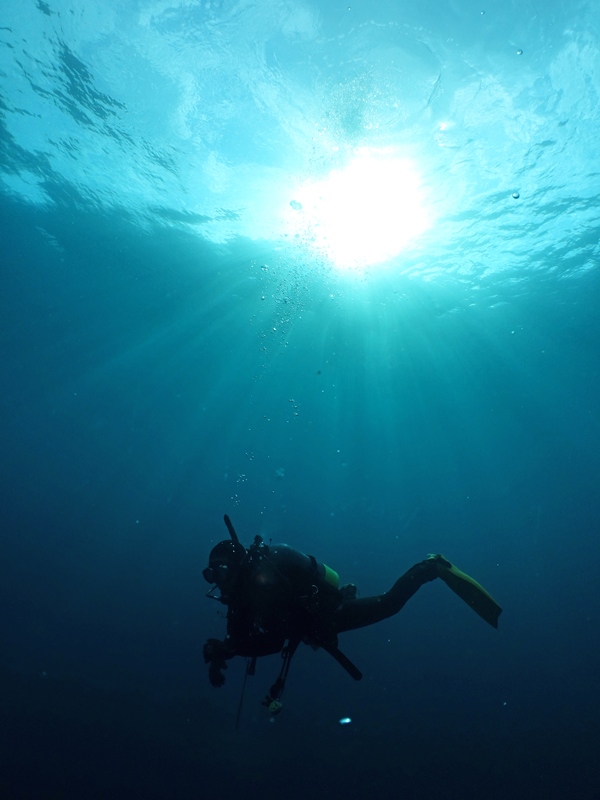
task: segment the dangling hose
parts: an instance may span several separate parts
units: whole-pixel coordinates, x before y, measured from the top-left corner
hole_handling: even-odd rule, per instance
[[[244,696],[245,694],[246,682],[248,675],[254,675],[256,664],[256,657],[246,659],[246,668],[239,702],[237,712],[235,727],[238,731],[243,704]]]

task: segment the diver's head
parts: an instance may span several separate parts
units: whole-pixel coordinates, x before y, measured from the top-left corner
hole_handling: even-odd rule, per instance
[[[231,588],[246,554],[245,548],[229,540],[225,540],[218,543],[211,551],[209,557],[209,566],[203,570],[203,576],[207,582],[214,584],[222,591]]]

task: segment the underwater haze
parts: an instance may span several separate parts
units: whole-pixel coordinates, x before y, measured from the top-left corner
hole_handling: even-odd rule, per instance
[[[157,798],[331,798],[398,800],[600,800],[600,541],[600,0],[424,0],[420,3],[284,0],[6,0],[0,4],[0,462],[2,493],[0,532],[0,798],[11,800]],[[211,688],[201,650],[206,638],[225,636],[224,607],[208,600],[202,573],[212,546],[227,537],[226,513],[247,546],[258,535],[315,555],[366,596],[386,591],[403,572],[430,553],[441,553],[483,584],[504,608],[496,632],[438,581],[425,585],[398,616],[340,637],[340,647],[365,675],[355,683],[327,653],[302,645],[292,663],[281,714],[272,718],[261,702],[280,670],[280,656],[261,658],[243,693],[245,660],[230,661],[224,688]]]

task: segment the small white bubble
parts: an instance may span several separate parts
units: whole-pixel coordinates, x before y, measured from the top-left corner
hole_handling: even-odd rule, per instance
[[[350,717],[344,717],[339,720],[339,724],[342,725],[346,725],[351,723],[352,721]]]
[[[523,50],[522,49],[518,49],[520,50],[517,50],[517,55],[521,55],[523,54]]]

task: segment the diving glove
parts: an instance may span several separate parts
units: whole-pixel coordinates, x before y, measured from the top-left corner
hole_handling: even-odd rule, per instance
[[[203,655],[205,663],[209,663],[209,680],[212,686],[216,688],[223,686],[225,682],[225,677],[222,673],[227,667],[225,656],[227,652],[227,647],[219,639],[208,639],[203,648]]]
[[[226,662],[223,660],[218,662],[216,661],[211,662],[209,668],[209,683],[215,688],[219,688],[223,686],[225,682],[225,677],[223,671],[228,668]]]

